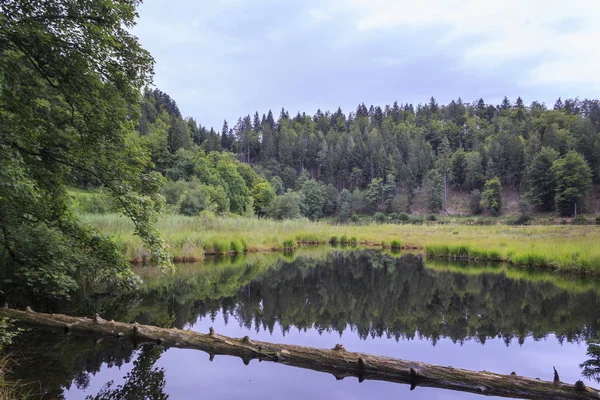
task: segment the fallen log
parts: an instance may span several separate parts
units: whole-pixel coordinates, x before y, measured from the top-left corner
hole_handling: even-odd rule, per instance
[[[34,312],[29,308],[25,311],[6,308],[0,308],[0,315],[19,321],[25,324],[62,331],[66,333],[93,334],[133,340],[137,344],[153,343],[171,347],[201,350],[209,354],[211,360],[217,355],[239,356],[246,365],[253,359],[276,362],[296,367],[331,373],[338,379],[355,376],[360,380],[379,380],[410,385],[411,390],[418,386],[431,387],[475,393],[482,395],[531,399],[600,399],[600,392],[584,385],[581,380],[573,384],[559,383],[556,372],[554,382],[518,376],[514,373],[505,375],[484,371],[480,372],[348,351],[340,344],[331,349],[324,349],[302,346],[272,343],[252,340],[247,336],[240,339],[219,335],[211,327],[208,334],[184,330],[108,321],[97,315],[92,319],[67,316],[60,314],[47,314]]]

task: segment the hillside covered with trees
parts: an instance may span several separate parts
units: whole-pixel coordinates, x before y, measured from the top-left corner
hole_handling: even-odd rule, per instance
[[[433,97],[425,104],[395,104],[382,107],[361,105],[347,115],[340,108],[334,113],[318,110],[313,116],[305,113],[292,116],[283,108],[276,120],[271,110],[267,114],[242,117],[232,126],[226,120],[220,132],[206,128],[192,118],[183,118],[173,98],[159,90],[145,90],[141,106],[142,112],[137,129],[144,145],[148,148],[156,169],[168,179],[164,192],[167,201],[175,211],[192,216],[204,210],[284,218],[305,216],[311,219],[334,217],[343,221],[355,214],[428,212],[454,211],[447,201],[449,192],[466,193],[471,215],[485,212],[497,215],[503,211],[502,188],[511,188],[521,200],[520,209],[534,207],[539,211],[558,211],[561,216],[573,216],[578,212],[596,212],[583,201],[593,184],[600,182],[600,102],[596,100],[560,99],[550,109],[538,101],[526,106],[519,97],[514,103],[505,98],[500,105],[490,105],[481,99],[467,104],[460,99],[440,106]]]

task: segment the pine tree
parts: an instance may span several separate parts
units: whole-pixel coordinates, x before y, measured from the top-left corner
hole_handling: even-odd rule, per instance
[[[427,174],[424,181],[427,203],[429,212],[433,213],[437,213],[441,209],[443,205],[443,185],[442,176],[437,169],[431,169]]]
[[[462,190],[463,186],[467,181],[467,166],[466,153],[461,146],[453,155],[451,161],[452,172],[453,180],[456,186]]]
[[[578,209],[582,209],[584,197],[591,184],[591,171],[585,159],[578,152],[572,151],[564,156],[554,161],[551,169],[556,179],[555,199],[557,211],[564,216],[572,215],[576,218]]]
[[[543,147],[539,153],[534,157],[526,172],[526,178],[529,189],[526,195],[532,204],[542,210],[551,211],[554,207],[554,201],[556,185],[556,179],[552,169],[553,163],[559,158],[559,153],[554,149],[547,147]]]
[[[447,186],[448,176],[453,166],[453,158],[448,139],[445,135],[442,140],[440,148],[438,150],[438,154],[436,162],[436,168],[442,173],[443,179],[443,186],[444,190],[443,197],[443,209],[447,211]]]

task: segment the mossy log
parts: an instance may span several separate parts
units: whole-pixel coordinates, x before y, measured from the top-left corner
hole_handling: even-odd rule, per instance
[[[475,393],[483,395],[530,399],[600,399],[600,394],[597,390],[587,387],[580,380],[574,384],[546,381],[518,376],[514,373],[506,375],[483,371],[481,372],[348,351],[341,344],[332,349],[324,349],[302,346],[272,343],[252,340],[247,336],[239,339],[218,335],[211,327],[208,334],[197,333],[190,330],[170,329],[144,325],[107,321],[97,315],[93,318],[80,318],[57,314],[47,314],[35,312],[28,308],[25,312],[1,307],[0,314],[28,325],[54,329],[65,333],[92,334],[121,338],[121,340],[132,340],[136,343],[155,343],[170,347],[201,350],[208,353],[211,360],[217,355],[239,356],[246,365],[253,359],[276,362],[283,364],[332,374],[338,379],[349,377],[357,377],[361,382],[368,379],[408,384],[412,391],[416,386],[431,387]],[[553,372],[548,366],[549,376]]]

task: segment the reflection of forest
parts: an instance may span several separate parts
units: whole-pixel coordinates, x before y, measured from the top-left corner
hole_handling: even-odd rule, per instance
[[[497,270],[483,268],[481,273],[472,273],[473,267],[460,274],[460,267],[444,266],[427,268],[420,256],[406,255],[398,258],[375,251],[336,252],[314,257],[298,257],[292,260],[280,259],[268,263],[237,260],[232,264],[184,266],[174,275],[154,275],[151,270],[146,271],[143,291],[141,296],[99,296],[75,300],[66,305],[46,304],[46,308],[80,315],[98,311],[105,317],[156,325],[181,327],[202,317],[214,317],[221,311],[227,320],[234,318],[247,329],[274,330],[277,322],[283,330],[313,328],[322,331],[354,330],[361,338],[387,336],[397,338],[427,337],[434,342],[444,336],[456,341],[475,340],[482,342],[489,338],[503,337],[507,344],[514,340],[522,341],[528,334],[540,339],[552,331],[562,340],[580,340],[594,337],[600,316],[599,297],[594,282],[587,282],[586,290],[574,290],[555,284],[555,277],[536,275],[514,279]],[[134,356],[132,344],[116,341],[97,341],[92,338],[42,334],[32,332],[21,335],[16,348],[22,357],[13,373],[25,381],[40,381],[40,371],[44,371],[41,384],[49,394],[56,395],[73,384],[84,388],[103,362],[117,366],[130,362]],[[155,391],[157,396],[163,395],[164,375],[152,366],[162,351],[146,348],[139,351],[140,359],[127,379]],[[106,387],[99,398],[122,398],[131,391],[135,395],[138,384]]]
[[[374,251],[329,254],[326,261],[299,259],[292,263],[285,263],[266,271],[231,298],[221,301],[224,312],[234,315],[249,329],[252,325],[272,330],[276,321],[286,330],[292,327],[343,331],[349,325],[361,337],[374,336],[405,337],[412,338],[417,335],[435,340],[443,336],[459,341],[473,339],[483,342],[488,338],[502,336],[508,344],[515,336],[520,342],[528,335],[542,337],[551,332],[564,339],[577,340],[595,332],[600,311],[597,291],[571,293],[546,281],[512,280],[501,274],[461,274],[450,272],[440,272],[425,268],[420,257],[408,255],[397,259]],[[202,302],[196,305],[201,314],[213,312],[221,306],[212,302]]]
[[[46,398],[51,399],[62,398],[63,389],[69,389],[74,386],[81,390],[86,389],[94,375],[99,372],[104,362],[109,367],[116,367],[120,368],[134,360],[131,372],[124,374],[125,382],[121,385],[116,385],[111,381],[105,383],[101,391],[94,397],[88,395],[88,399],[99,400],[109,400],[166,399],[164,370],[154,366],[164,350],[161,346],[143,346],[136,351],[130,342],[73,335],[49,335],[45,332],[30,332],[18,337],[15,346],[18,362],[11,365],[9,377],[18,379],[32,398]]]
[[[589,337],[595,333],[600,315],[598,290],[572,290],[559,287],[552,281],[561,278],[543,279],[525,274],[518,280],[501,273],[456,273],[451,269],[426,269],[420,256],[406,255],[398,258],[375,251],[337,251],[318,257],[299,257],[292,261],[278,260],[268,265],[261,263],[209,267],[200,274],[189,271],[167,278],[147,278],[144,297],[132,306],[121,308],[128,313],[112,317],[156,325],[182,327],[187,323],[194,323],[199,316],[214,316],[221,310],[226,318],[235,318],[249,329],[273,330],[277,321],[285,331],[293,328],[343,331],[351,328],[362,338],[385,335],[396,338],[422,336],[435,341],[443,336],[456,341],[471,339],[483,342],[488,338],[502,336],[508,343],[515,338],[520,341],[530,334],[539,339],[551,331],[561,339],[576,340]]]

